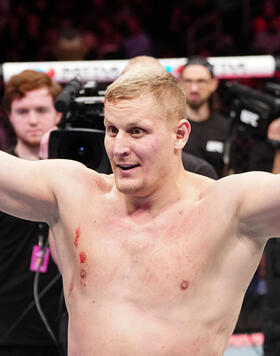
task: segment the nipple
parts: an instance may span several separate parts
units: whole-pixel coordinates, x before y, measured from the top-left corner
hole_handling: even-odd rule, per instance
[[[189,285],[189,282],[185,280],[183,280],[180,285],[180,288],[183,290],[187,289]]]

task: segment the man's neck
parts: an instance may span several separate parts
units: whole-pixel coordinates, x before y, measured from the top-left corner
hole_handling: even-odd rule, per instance
[[[191,107],[187,105],[188,119],[195,122],[200,122],[204,121],[208,119],[210,115],[210,109],[208,104],[205,104],[196,109],[192,108]]]
[[[124,195],[125,208],[129,216],[137,216],[144,215],[148,218],[153,218],[172,205],[182,198],[184,189],[186,176],[187,172],[183,169],[181,173],[177,175],[176,181],[174,181],[174,175],[160,184],[157,188],[147,194],[143,194],[143,196]]]
[[[15,147],[15,152],[18,157],[23,159],[30,160],[38,160],[39,158],[39,145],[30,146],[25,144],[21,142],[18,142]]]

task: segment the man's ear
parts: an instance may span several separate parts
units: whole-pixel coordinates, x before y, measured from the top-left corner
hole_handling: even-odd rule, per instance
[[[191,131],[191,127],[189,121],[186,119],[182,119],[177,126],[176,135],[175,149],[183,149],[183,148],[188,140]]]
[[[219,83],[219,79],[214,77],[214,78],[211,79],[211,92],[213,93],[217,90]]]

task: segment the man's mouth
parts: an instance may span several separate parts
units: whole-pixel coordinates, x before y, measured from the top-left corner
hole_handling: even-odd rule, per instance
[[[37,135],[35,136],[42,135],[41,129],[40,131],[39,129],[37,130],[33,129],[35,130],[30,130],[26,133],[32,136]]]
[[[123,170],[129,170],[140,166],[139,164],[135,164],[133,165],[117,165],[117,167]]]

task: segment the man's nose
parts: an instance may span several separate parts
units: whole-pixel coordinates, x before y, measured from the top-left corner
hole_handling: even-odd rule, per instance
[[[30,111],[28,116],[28,120],[29,124],[34,125],[36,125],[38,122],[38,116],[36,112],[32,111]]]
[[[199,88],[198,82],[197,81],[193,81],[190,83],[190,87],[191,91],[193,91],[197,92]]]
[[[124,156],[128,155],[130,151],[129,142],[129,141],[125,134],[119,132],[115,138],[114,141],[113,150],[113,154],[116,156]]]

